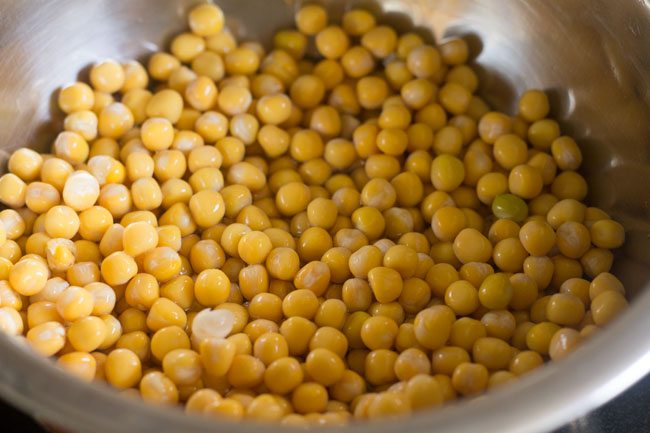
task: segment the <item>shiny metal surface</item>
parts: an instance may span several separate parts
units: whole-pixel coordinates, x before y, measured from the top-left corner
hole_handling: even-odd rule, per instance
[[[494,394],[397,421],[361,424],[343,430],[362,433],[395,431],[424,432],[545,432],[578,416],[614,397],[650,370],[650,314],[650,254],[650,188],[646,187],[650,176],[650,6],[649,0],[387,0],[376,3],[357,2],[387,13],[386,20],[405,29],[414,23],[423,33],[439,39],[447,35],[464,35],[469,38],[482,79],[481,93],[498,108],[511,111],[517,95],[530,86],[546,89],[551,95],[554,116],[561,120],[563,131],[574,136],[582,145],[592,202],[615,215],[627,227],[628,241],[618,259],[617,270],[635,300],[626,315],[564,361],[551,365]],[[193,0],[57,0],[0,0],[0,150],[3,160],[10,150],[27,144],[44,150],[50,143],[62,119],[48,102],[57,87],[76,78],[78,71],[101,58],[143,58],[184,26],[184,13]],[[249,431],[250,425],[208,421],[183,416],[179,410],[156,408],[122,397],[102,386],[89,386],[63,375],[49,362],[31,355],[28,350],[0,334],[0,394],[31,413],[75,431],[92,433],[239,432]],[[290,22],[294,2],[278,0],[220,0],[232,28],[245,37],[263,38]],[[348,4],[332,0],[324,2],[339,14]],[[255,426],[257,432],[280,432],[276,426]]]

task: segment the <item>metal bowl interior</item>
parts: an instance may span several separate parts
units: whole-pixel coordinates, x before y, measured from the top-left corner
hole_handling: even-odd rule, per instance
[[[552,116],[560,120],[563,132],[577,138],[585,156],[584,172],[590,184],[590,202],[605,209],[622,222],[627,229],[627,244],[619,251],[615,269],[633,299],[632,307],[623,317],[564,361],[552,364],[514,384],[488,396],[462,402],[401,420],[362,424],[344,428],[351,432],[427,431],[448,432],[538,432],[548,430],[582,414],[615,396],[650,370],[650,341],[645,334],[650,327],[650,294],[645,288],[650,280],[650,188],[645,187],[650,175],[650,79],[650,3],[646,1],[568,0],[559,2],[504,0],[425,0],[339,1],[325,1],[335,17],[354,3],[385,12],[381,19],[404,30],[414,26],[423,36],[438,40],[449,35],[463,35],[470,41],[475,65],[482,78],[480,93],[497,108],[512,112],[517,95],[528,88],[543,88],[551,94]],[[89,64],[106,57],[144,59],[185,26],[185,13],[195,0],[132,0],[127,2],[68,0],[23,2],[0,0],[0,133],[0,158],[4,161],[13,149],[26,145],[42,150],[48,148],[63,119],[52,104],[54,92],[63,84],[85,76]],[[32,414],[78,432],[110,433],[123,432],[245,432],[251,425],[210,421],[184,416],[180,410],[156,408],[121,396],[102,385],[89,386],[62,374],[52,363],[32,355],[27,348],[0,334],[0,394]],[[290,24],[295,3],[290,0],[220,0],[230,27],[245,38],[267,40],[271,32]],[[272,426],[254,426],[259,432],[278,432],[284,429]]]

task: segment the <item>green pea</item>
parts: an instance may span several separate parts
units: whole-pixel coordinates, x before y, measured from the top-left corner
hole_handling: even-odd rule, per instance
[[[501,194],[495,198],[492,204],[492,210],[494,215],[499,218],[512,220],[516,222],[522,222],[528,215],[528,207],[525,201],[518,197],[512,194]]]

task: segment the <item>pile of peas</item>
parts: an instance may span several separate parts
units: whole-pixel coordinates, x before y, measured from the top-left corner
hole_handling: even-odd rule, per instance
[[[476,93],[479,84],[464,40],[456,37],[433,46],[414,33],[399,34],[363,9],[348,10],[339,24],[330,23],[325,8],[307,4],[295,14],[296,28],[276,32],[270,53],[257,42],[238,42],[225,27],[221,9],[204,3],[189,12],[189,31],[174,37],[169,51],[152,54],[146,68],[138,62],[101,61],[90,69],[89,84],[77,82],[61,89],[57,101],[66,118],[49,155],[18,148],[8,160],[8,172],[0,178],[0,285],[0,330],[15,336],[77,378],[104,381],[124,393],[158,404],[183,404],[187,412],[235,420],[242,418],[293,425],[339,425],[352,421],[405,414],[490,390],[564,356],[627,308],[623,285],[611,272],[612,251],[624,244],[624,228],[599,209],[584,205],[588,185],[577,171],[583,159],[579,147],[549,116],[549,101],[543,92],[533,89],[522,94],[515,117],[491,110]]]

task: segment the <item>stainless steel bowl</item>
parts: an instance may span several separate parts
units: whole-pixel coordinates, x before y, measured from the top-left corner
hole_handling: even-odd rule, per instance
[[[326,1],[335,16],[354,3],[387,12],[383,19],[404,29],[414,24],[423,34],[440,39],[448,35],[463,35],[470,39],[476,65],[482,76],[481,94],[499,109],[512,111],[516,96],[529,87],[545,88],[551,96],[553,115],[561,121],[563,131],[575,137],[582,146],[592,203],[604,208],[626,225],[628,241],[619,255],[615,271],[622,278],[634,302],[626,315],[563,361],[552,364],[513,385],[485,396],[400,420],[354,425],[343,430],[361,433],[398,431],[421,432],[542,432],[581,415],[614,397],[650,370],[650,293],[645,289],[650,281],[650,187],[650,1],[644,0],[393,0],[354,2]],[[53,92],[93,62],[103,58],[144,58],[185,25],[184,14],[194,0],[57,0],[0,0],[0,150],[3,160],[12,149],[26,145],[45,150],[62,120],[51,102]],[[52,363],[32,355],[28,349],[0,334],[0,395],[37,417],[77,432],[107,433],[246,432],[252,427],[246,423],[234,424],[184,416],[180,410],[157,408],[116,394],[103,385],[89,386],[61,373]],[[289,0],[219,0],[234,31],[246,37],[267,39],[271,32],[290,23],[295,3]],[[254,426],[258,432],[281,432],[276,426]]]

